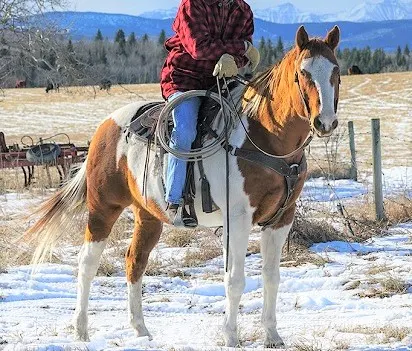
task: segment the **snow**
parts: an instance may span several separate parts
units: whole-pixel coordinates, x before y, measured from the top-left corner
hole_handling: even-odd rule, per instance
[[[99,276],[94,279],[90,295],[89,320],[90,342],[79,342],[74,340],[70,323],[74,311],[76,294],[76,271],[75,256],[79,248],[75,247],[66,251],[68,264],[42,264],[32,273],[32,266],[13,266],[0,276],[0,349],[9,350],[223,350],[221,331],[225,306],[225,295],[223,279],[223,260],[221,256],[200,266],[183,268],[185,275],[177,277],[164,275],[143,277],[143,308],[147,326],[154,339],[136,337],[128,322],[127,313],[127,288],[124,273],[109,277]],[[385,337],[385,328],[412,328],[412,222],[391,227],[387,236],[373,238],[361,243],[336,241],[312,245],[310,250],[324,259],[321,265],[308,264],[292,267],[282,266],[277,307],[278,331],[288,346],[304,345],[321,350],[333,350],[343,346],[351,350],[412,350],[412,334],[396,338]],[[246,257],[246,285],[241,302],[238,325],[243,349],[262,349],[264,335],[259,322],[263,301],[262,296],[261,254],[252,254]],[[339,199],[352,201],[369,191],[371,179],[365,176],[361,183],[345,180],[329,181],[323,178],[310,180],[306,183],[301,200],[332,204]],[[24,193],[0,195],[0,206],[2,213],[8,216],[25,213],[39,198]],[[410,188],[410,169],[393,168],[384,171],[387,195]],[[389,277],[404,282],[405,291],[382,296],[373,295],[381,286],[379,282]],[[183,258],[186,248],[171,248],[161,243],[151,256],[169,263],[171,258]]]

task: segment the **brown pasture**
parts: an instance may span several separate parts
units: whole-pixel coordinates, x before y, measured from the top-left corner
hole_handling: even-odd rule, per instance
[[[383,167],[404,166],[412,166],[412,84],[412,72],[351,76],[343,76],[342,81],[338,114],[340,126],[331,139],[316,139],[311,143],[309,162],[312,168],[319,164],[323,167],[327,167],[324,142],[328,142],[328,150],[337,155],[338,164],[349,164],[350,160],[347,133],[347,123],[350,119],[355,123],[357,156],[360,171],[369,172],[371,168],[372,156],[370,130],[370,118],[381,118]],[[109,92],[99,90],[95,87],[62,87],[59,94],[46,94],[42,88],[28,89],[6,89],[0,96],[0,130],[5,133],[7,144],[20,143],[23,136],[30,135],[36,142],[40,136],[45,138],[58,133],[67,133],[76,145],[84,145],[90,140],[98,124],[114,110],[130,102],[141,100],[161,100],[159,84],[146,84],[142,85],[113,86]]]

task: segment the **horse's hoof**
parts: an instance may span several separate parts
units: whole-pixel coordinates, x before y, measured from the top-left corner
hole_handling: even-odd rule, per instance
[[[136,329],[135,332],[137,337],[148,337],[149,341],[152,341],[153,339],[152,335],[150,333],[146,327],[144,327],[142,328]]]
[[[285,346],[285,345],[282,339],[272,340],[266,339],[264,343],[265,348],[284,348]]]
[[[226,340],[225,341],[225,345],[226,347],[230,347],[234,348],[236,347],[240,347],[240,344],[238,339],[236,338],[231,338]]]
[[[85,333],[77,333],[76,331],[75,338],[78,341],[85,342],[89,342],[90,340],[90,339],[87,332]]]

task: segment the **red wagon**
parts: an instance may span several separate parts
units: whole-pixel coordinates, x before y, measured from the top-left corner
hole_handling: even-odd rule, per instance
[[[40,138],[38,143],[34,144],[32,138],[28,137],[32,141],[31,145],[25,145],[21,147],[17,144],[7,146],[5,139],[4,133],[0,131],[0,169],[11,169],[20,167],[23,170],[25,187],[29,186],[33,180],[35,166],[43,165],[48,168],[52,166],[57,168],[61,183],[66,178],[70,170],[70,167],[74,164],[83,162],[87,156],[88,146],[76,146],[70,142],[70,139],[65,133],[60,133],[67,136],[68,143],[45,142],[54,137],[44,139]]]

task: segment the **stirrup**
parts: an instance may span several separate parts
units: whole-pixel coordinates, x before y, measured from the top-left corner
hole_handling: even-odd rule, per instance
[[[198,224],[197,219],[190,215],[185,208],[185,207],[182,200],[181,205],[180,203],[176,209],[176,204],[175,206],[174,204],[172,208],[169,204],[167,210],[171,223],[176,227],[180,227],[193,228],[197,227]]]

